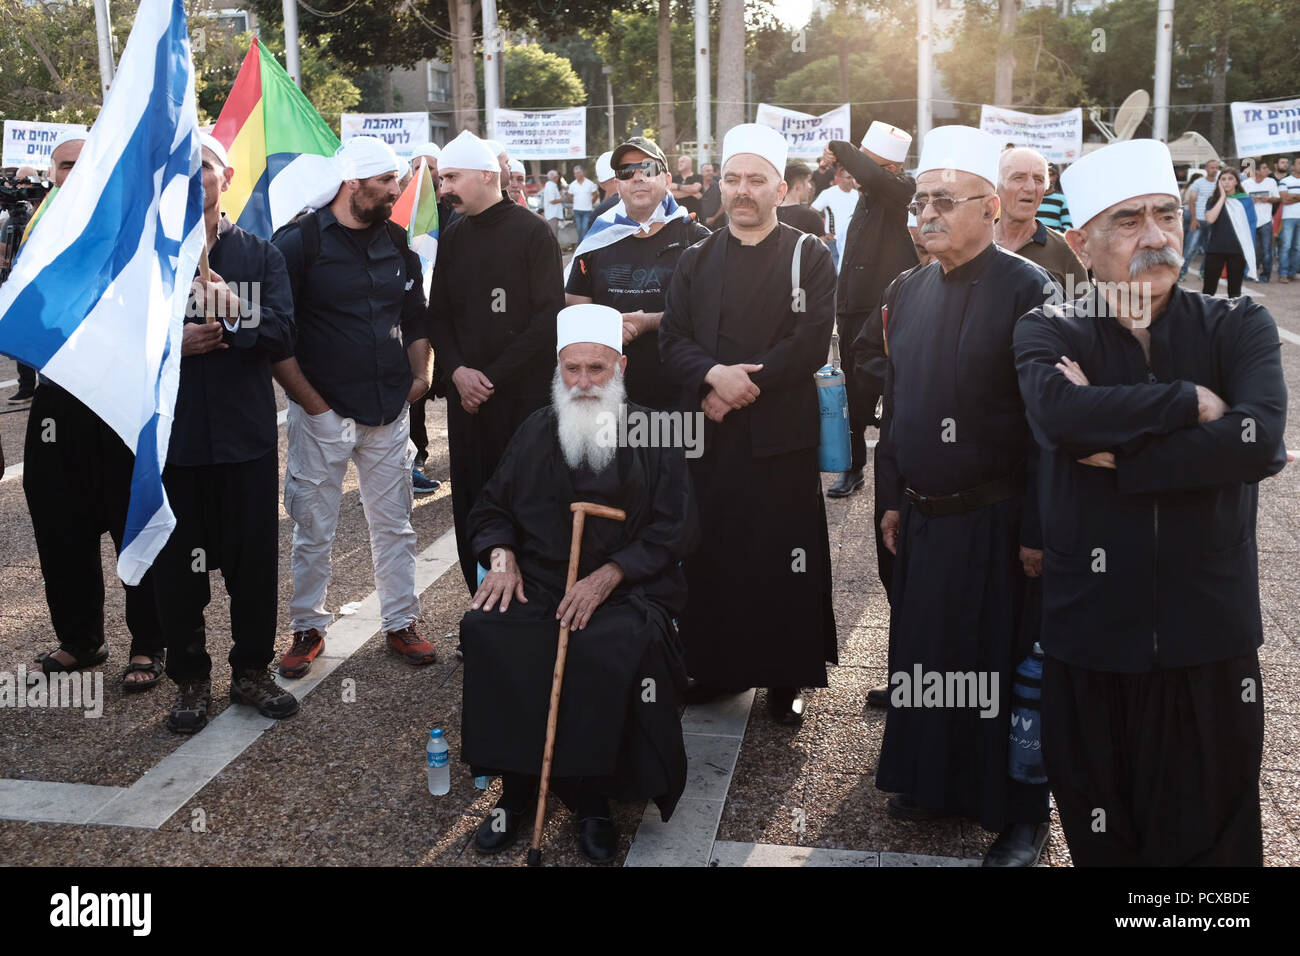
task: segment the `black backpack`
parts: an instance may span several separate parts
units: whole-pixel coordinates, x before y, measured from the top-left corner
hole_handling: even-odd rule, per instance
[[[304,272],[311,267],[319,256],[320,244],[320,225],[316,212],[309,212],[277,229],[270,240],[274,243],[291,230],[296,229],[300,232],[302,243],[302,258],[301,267]],[[409,247],[406,230],[390,220],[385,220],[391,240],[399,253],[404,253]],[[406,257],[402,254],[402,269],[406,270]]]

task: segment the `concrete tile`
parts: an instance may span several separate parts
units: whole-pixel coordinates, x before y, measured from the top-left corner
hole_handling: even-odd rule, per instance
[[[878,867],[880,854],[873,852],[753,844],[718,841],[714,845],[710,866],[730,867]]]
[[[726,697],[708,703],[688,706],[683,713],[682,728],[684,733],[713,734],[743,738],[756,691],[752,689],[740,694]]]
[[[840,660],[842,665],[886,670],[888,666],[888,629],[886,621],[886,626],[880,627],[869,626],[855,627],[847,631],[840,629]],[[887,679],[879,682],[885,683]]]
[[[95,824],[157,828],[163,824],[224,768],[226,761],[221,755],[201,755],[193,757],[181,757],[174,754],[166,758],[118,797],[101,808],[89,820]]]
[[[682,799],[668,823],[660,822],[658,812],[648,807],[623,864],[629,867],[709,866],[712,843],[716,834],[722,809],[721,800],[692,800]]]
[[[40,821],[58,823],[84,823],[103,807],[125,792],[122,788],[30,780],[0,779],[0,818],[24,821]]]
[[[825,772],[873,775],[878,762],[885,723],[884,712],[872,710],[865,714],[825,714],[818,717],[808,764],[809,773]]]
[[[922,854],[883,852],[880,855],[879,867],[912,867],[916,868],[931,867],[978,867],[982,864],[977,860]]]
[[[728,791],[741,743],[738,738],[698,734],[683,734],[688,763],[687,781],[684,796],[699,800],[725,800]]]

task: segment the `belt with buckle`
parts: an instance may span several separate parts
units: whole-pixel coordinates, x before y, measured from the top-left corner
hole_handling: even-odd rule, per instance
[[[905,494],[916,510],[928,517],[941,517],[968,513],[1019,496],[1024,493],[1025,481],[1023,470],[1019,469],[1010,475],[955,493],[943,495],[925,495],[909,487],[905,489]]]

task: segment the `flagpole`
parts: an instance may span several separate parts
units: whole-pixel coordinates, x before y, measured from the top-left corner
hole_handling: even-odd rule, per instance
[[[111,35],[111,21],[109,15],[108,0],[94,0],[94,8],[98,46],[98,54],[101,77],[101,93],[105,98],[114,78],[114,69]]]
[[[286,57],[286,71],[297,86],[301,89],[301,80],[299,50],[299,39],[297,5],[297,0],[282,0]]]

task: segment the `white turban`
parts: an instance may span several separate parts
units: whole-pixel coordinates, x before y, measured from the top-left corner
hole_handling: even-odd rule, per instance
[[[365,179],[391,172],[402,174],[404,163],[387,143],[375,137],[357,136],[350,139],[337,150],[335,155],[338,166],[338,171],[342,181]]]
[[[991,134],[972,127],[951,125],[934,128],[927,134],[921,152],[920,160],[916,174],[917,178],[926,171],[951,169],[971,173],[986,180],[995,187],[999,180],[998,170],[1001,150],[997,138]]]
[[[622,314],[612,307],[594,304],[581,304],[561,309],[557,315],[557,354],[568,345],[578,343],[592,343],[607,346],[622,354],[623,332]]]
[[[411,158],[422,156],[437,160],[439,159],[441,150],[439,146],[431,142],[427,142],[413,147],[410,151]]]
[[[1163,142],[1150,139],[1137,139],[1113,143],[1086,155],[1066,169],[1059,178],[1066,197],[1071,218],[1076,227],[1081,227],[1104,210],[1125,200],[1150,194],[1166,194],[1178,200],[1180,194],[1169,149]]]
[[[613,151],[606,151],[597,158],[595,165],[595,176],[597,181],[602,183],[615,178],[615,174],[611,163]]]
[[[736,155],[748,153],[757,155],[771,164],[776,172],[778,181],[783,179],[788,153],[788,143],[778,131],[770,127],[754,123],[736,125],[724,137],[722,165],[724,169],[731,158]]]
[[[453,169],[495,171],[499,172],[500,164],[497,155],[485,141],[466,130],[462,132],[442,149],[439,161],[440,169]]]
[[[526,174],[526,171],[522,161],[512,158],[509,161],[509,168],[511,173],[517,173],[522,175]]]
[[[87,134],[84,128],[72,128],[61,131],[55,140],[51,151],[51,155],[63,145],[71,142],[82,141],[86,140]]]
[[[862,147],[890,162],[905,162],[912,138],[910,134],[889,124],[874,120],[861,142]]]
[[[223,168],[230,168],[230,164],[227,152],[225,148],[221,143],[208,133],[199,132],[199,139],[201,147],[209,149],[217,158],[220,162]]]
[[[500,142],[493,139],[488,139],[483,141],[492,151],[494,156],[499,157],[500,154],[508,151]]]

